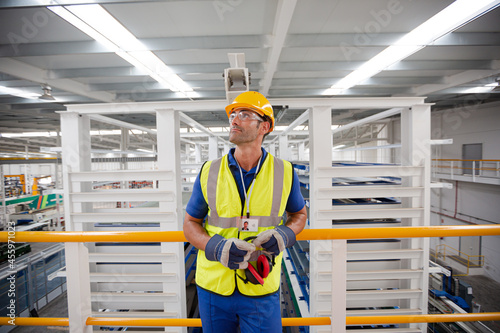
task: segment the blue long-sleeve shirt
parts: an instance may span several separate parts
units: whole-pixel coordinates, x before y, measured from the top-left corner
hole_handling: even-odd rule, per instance
[[[186,208],[186,212],[192,217],[202,219],[208,214],[208,204],[205,200],[201,188],[200,180],[198,175],[193,187],[193,192]],[[299,211],[304,207],[305,203],[304,199],[300,191],[300,185],[298,177],[294,169],[292,187],[285,209],[287,212],[294,213]],[[234,156],[235,148],[231,148],[228,155],[229,166],[234,177],[240,194],[240,198],[244,198],[244,190],[238,165]],[[257,166],[248,171],[241,169],[243,176],[245,187],[248,191],[257,170]],[[265,149],[261,148],[263,153],[262,158],[262,162],[264,161],[268,154]]]

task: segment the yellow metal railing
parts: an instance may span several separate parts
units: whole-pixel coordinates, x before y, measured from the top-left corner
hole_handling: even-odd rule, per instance
[[[472,226],[444,226],[410,227],[358,228],[328,229],[305,229],[297,236],[297,240],[369,239],[386,238],[452,237],[457,236],[495,236],[500,235],[500,226],[480,225]],[[11,240],[18,242],[143,242],[149,241],[164,242],[185,242],[186,240],[182,231],[146,232],[28,232],[0,232],[0,242]],[[346,317],[346,325],[393,324],[442,322],[487,321],[500,321],[500,312],[485,313],[433,315],[360,316]],[[85,325],[130,326],[201,326],[201,320],[187,318],[173,319],[122,318],[104,317],[88,317]],[[0,325],[33,326],[69,326],[69,318],[20,318],[0,317]],[[283,326],[302,326],[331,325],[331,319],[327,317],[308,317],[306,318],[282,318]]]
[[[305,229],[297,236],[297,240],[301,240],[368,239],[405,238],[438,237],[471,236],[489,236],[500,235],[500,225],[474,225],[472,226],[438,226],[416,227],[396,227],[362,228],[318,229]],[[135,232],[122,231],[110,232],[74,232],[64,231],[60,232],[54,231],[26,231],[22,232],[15,232],[15,237],[11,239],[17,242],[79,242],[83,243],[88,242],[187,242],[182,231],[159,231],[153,232],[149,231]],[[8,238],[8,232],[0,232],[0,242],[7,242]]]
[[[466,274],[453,274],[456,276],[466,276],[469,274],[469,270],[471,266],[478,267],[483,267],[484,263],[484,255],[469,255],[454,248],[446,244],[441,244],[436,246],[435,253],[434,255],[436,259],[442,258],[445,262],[447,256],[454,260],[458,261],[462,264],[468,268]],[[456,260],[455,256],[460,258],[463,260]]]
[[[465,170],[470,171],[471,176],[478,176],[495,177],[500,177],[500,160],[488,159],[475,160],[469,159],[432,159],[433,163],[432,167],[438,169],[449,170],[449,175],[457,175],[464,174]],[[463,162],[469,162],[465,167]]]
[[[366,325],[389,324],[431,323],[436,322],[457,322],[480,321],[500,321],[500,312],[491,312],[489,313],[451,314],[423,315],[392,315],[380,316],[354,316],[346,318],[346,325]],[[89,317],[86,321],[86,325],[141,327],[201,327],[201,319],[172,319],[154,318],[150,319],[144,318],[97,317]],[[6,317],[0,317],[0,325],[11,325],[13,320],[15,326],[69,326],[69,318],[46,318],[20,317],[13,319]],[[282,318],[282,326],[316,326],[331,325],[331,319],[328,317],[307,317],[303,318]]]

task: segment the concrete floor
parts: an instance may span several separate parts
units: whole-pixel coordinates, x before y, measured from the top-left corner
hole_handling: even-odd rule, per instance
[[[473,301],[481,305],[481,312],[500,312],[500,283],[497,282],[485,276],[464,276],[458,278],[472,286],[473,296],[474,296]],[[500,333],[500,321],[493,322],[482,322],[487,326],[495,332]]]
[[[66,318],[68,317],[67,302],[67,294],[63,293],[47,305],[41,309],[38,313],[39,317],[51,317]],[[11,331],[11,333],[39,333],[52,332],[50,333],[65,331],[69,331],[69,327],[62,327],[50,326],[46,327],[28,326],[20,326]]]

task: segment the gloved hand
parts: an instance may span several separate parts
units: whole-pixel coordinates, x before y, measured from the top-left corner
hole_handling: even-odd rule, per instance
[[[213,261],[218,261],[223,265],[231,269],[246,269],[248,266],[248,262],[252,254],[256,249],[255,245],[240,239],[234,238],[227,239],[217,234],[213,236],[208,242],[205,249],[205,254],[207,259]]]
[[[266,251],[273,255],[277,255],[285,249],[294,245],[296,241],[296,235],[292,229],[284,225],[280,225],[274,229],[267,230],[259,234],[256,239],[253,240],[253,244],[257,247],[262,247]]]

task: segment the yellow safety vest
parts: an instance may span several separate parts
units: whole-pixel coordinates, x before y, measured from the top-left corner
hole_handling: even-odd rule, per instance
[[[277,158],[268,153],[256,177],[250,200],[250,218],[258,218],[259,224],[257,232],[240,232],[238,221],[246,210],[246,203],[244,198],[240,200],[237,184],[229,167],[228,155],[216,160],[205,163],[200,174],[200,182],[203,195],[208,205],[209,209],[205,225],[205,229],[209,236],[218,234],[228,239],[233,238],[245,239],[282,224],[282,218],[291,189],[293,178],[293,169],[291,163]],[[249,296],[261,296],[271,294],[279,290],[280,282],[282,254],[275,258],[275,264],[272,271],[264,281],[264,285],[248,283],[237,277],[236,274],[245,279],[245,270],[232,270],[215,261],[209,261],[206,257],[204,251],[200,250],[197,257],[196,280],[198,286],[218,294],[226,296],[233,294],[236,286],[242,294]]]

